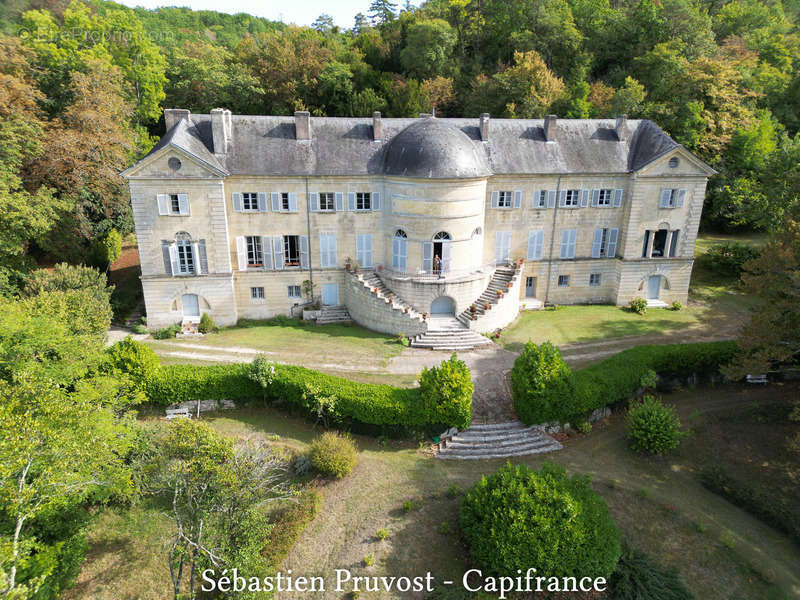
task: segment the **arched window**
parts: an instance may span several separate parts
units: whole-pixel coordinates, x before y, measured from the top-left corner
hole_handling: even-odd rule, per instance
[[[439,241],[450,240],[451,238],[448,232],[439,232],[435,234],[433,238],[434,242]]]
[[[407,236],[404,230],[400,229],[395,231],[392,242],[392,268],[400,272],[405,272],[407,268],[407,249],[408,243]]]
[[[193,274],[196,272],[195,259],[191,237],[187,232],[178,232],[176,235],[176,265],[178,274]]]

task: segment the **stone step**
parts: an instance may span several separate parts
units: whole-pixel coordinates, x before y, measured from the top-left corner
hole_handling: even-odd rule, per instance
[[[507,441],[518,441],[529,437],[541,433],[541,429],[523,429],[511,431],[503,430],[495,432],[477,432],[473,433],[461,432],[450,439],[453,441],[468,445],[483,444]]]
[[[436,453],[437,458],[459,460],[472,460],[513,457],[549,452],[561,449],[561,444],[549,436],[536,426],[527,426],[518,420],[501,423],[472,424],[468,429],[459,432],[444,442],[445,446]]]
[[[540,442],[508,448],[486,448],[480,451],[473,449],[469,450],[445,449],[437,452],[436,458],[447,460],[480,460],[499,459],[545,453],[560,450],[563,446],[554,440],[550,442]]]
[[[529,427],[520,421],[508,421],[510,422],[497,423],[471,424],[468,429],[461,433],[468,431],[493,431],[502,430],[525,429]]]
[[[475,445],[449,444],[439,452],[446,453],[453,453],[462,455],[467,454],[478,455],[515,452],[521,450],[537,450],[543,448],[552,449],[555,441],[548,436],[548,439],[538,438],[528,438],[504,443],[500,442]]]

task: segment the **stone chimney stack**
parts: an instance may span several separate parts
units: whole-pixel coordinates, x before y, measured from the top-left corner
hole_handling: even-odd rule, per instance
[[[481,141],[486,142],[489,140],[489,123],[490,117],[489,113],[481,113],[479,120],[479,125]]]
[[[617,137],[620,142],[626,141],[627,137],[627,114],[622,115],[617,117],[615,129]]]
[[[310,115],[309,111],[296,111],[294,114],[295,121],[296,137],[297,140],[311,140],[311,132]]]
[[[225,154],[229,151],[232,140],[232,125],[231,110],[220,108],[215,108],[210,111],[214,149],[214,154]]]
[[[382,141],[382,127],[381,114],[379,111],[375,111],[372,116],[373,118],[373,141]]]
[[[557,141],[557,115],[547,115],[544,120],[544,132],[545,138],[547,142],[553,142]]]
[[[164,109],[165,129],[166,132],[170,131],[181,119],[190,119],[190,111],[186,109]]]

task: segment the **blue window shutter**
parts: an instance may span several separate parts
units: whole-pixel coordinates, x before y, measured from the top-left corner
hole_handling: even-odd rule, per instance
[[[355,211],[356,207],[356,194],[353,192],[348,192],[347,197],[348,211]]]
[[[623,193],[623,189],[616,189],[614,192],[613,208],[614,207],[618,208],[622,206]]]
[[[319,209],[319,199],[318,193],[309,193],[309,210],[312,212],[317,212]]]
[[[515,192],[514,190],[513,208],[518,209],[516,208],[521,208],[522,196],[522,191],[516,190]]]
[[[592,258],[600,258],[601,256],[602,241],[603,229],[599,228],[594,230],[594,234],[592,248]]]
[[[280,193],[272,192],[271,195],[271,207],[273,212],[281,212],[281,200]]]
[[[297,212],[298,210],[297,194],[295,193],[290,193],[289,196],[289,211],[292,212]]]
[[[259,212],[267,212],[267,201],[265,192],[257,192],[257,203]]]
[[[547,193],[547,208],[555,208],[556,200],[556,191],[554,190],[549,190]]]
[[[492,191],[491,194],[491,208],[498,208],[499,204],[499,192],[497,191]]]
[[[591,202],[591,206],[593,207],[597,207],[599,202],[600,189],[593,189],[592,191]]]
[[[242,212],[242,193],[232,193],[233,212]]]
[[[588,207],[589,201],[589,190],[587,189],[582,189],[581,192],[580,207],[584,208]]]
[[[677,198],[675,203],[675,207],[678,208],[682,208],[684,205],[685,198],[687,189],[679,189],[677,192]]]
[[[371,195],[372,211],[381,211],[381,199],[380,192],[373,192]]]
[[[614,258],[616,255],[617,242],[618,242],[619,228],[614,228],[609,230],[608,245],[606,255],[606,257],[610,258]]]
[[[335,210],[340,212],[344,210],[344,194],[341,192],[335,192]]]

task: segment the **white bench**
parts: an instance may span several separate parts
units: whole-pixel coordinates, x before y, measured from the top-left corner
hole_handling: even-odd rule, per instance
[[[188,408],[184,407],[185,408],[170,409],[166,409],[166,419],[171,420],[175,418],[191,418]]]
[[[747,374],[746,379],[747,383],[754,384],[768,384],[768,378],[766,374],[757,374],[759,375]]]

